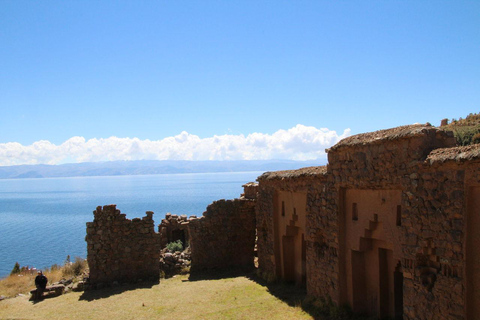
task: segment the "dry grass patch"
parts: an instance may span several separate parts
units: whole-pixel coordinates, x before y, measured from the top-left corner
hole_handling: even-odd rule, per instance
[[[298,307],[292,307],[269,293],[267,288],[245,277],[238,277],[213,280],[188,281],[188,276],[178,276],[167,280],[162,280],[160,284],[147,288],[136,288],[132,286],[123,286],[83,293],[73,292],[58,297],[46,299],[36,304],[28,301],[28,297],[19,297],[5,300],[0,302],[0,318],[59,319],[97,319],[107,316],[112,319],[241,319],[314,319]]]
[[[11,275],[5,278],[0,280],[0,295],[7,297],[14,297],[18,294],[29,294],[30,290],[35,288],[34,280],[37,275],[36,272],[31,273],[29,272],[23,272]],[[43,272],[48,279],[48,286],[62,279],[62,270],[58,268],[54,268],[52,269],[48,269]]]

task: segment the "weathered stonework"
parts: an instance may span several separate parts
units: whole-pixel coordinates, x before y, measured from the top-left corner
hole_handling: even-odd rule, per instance
[[[121,214],[114,204],[98,208],[94,211],[94,222],[87,222],[87,233],[86,237],[87,247],[87,259],[90,271],[89,284],[93,286],[101,284],[110,284],[115,281],[120,283],[151,279],[155,280],[159,278],[160,241],[159,234],[154,231],[154,222],[152,218],[153,212],[148,212],[142,219],[136,218],[132,220],[126,219],[125,214]]]
[[[255,201],[242,198],[243,199],[225,200],[220,200],[214,202],[208,206],[202,217],[189,219],[189,226],[191,253],[191,272],[193,273],[204,270],[213,269],[238,268],[249,269],[253,268],[254,258],[255,236]]]
[[[273,172],[268,172],[259,177],[259,195],[256,206],[258,260],[259,268],[266,278],[273,276],[300,284],[305,281],[306,256],[295,259],[295,252],[304,252],[307,244],[305,242],[307,229],[306,212],[308,208],[309,194],[314,193],[311,189],[324,179],[327,167],[311,167],[297,170]],[[282,251],[282,240],[287,238],[290,243],[288,252]],[[293,261],[297,261],[295,265],[288,264]]]
[[[240,199],[217,201],[211,204],[201,218],[167,215],[159,227],[160,235],[154,232],[151,211],[142,219],[127,220],[114,205],[96,208],[94,222],[87,224],[88,262],[90,266],[90,282],[94,284],[138,279],[158,276],[160,248],[178,238],[191,245],[191,272],[236,267],[253,268],[255,241],[257,237],[259,270],[265,277],[282,279],[306,287],[308,294],[314,297],[327,297],[339,305],[348,304],[356,311],[374,316],[413,320],[477,319],[480,312],[480,229],[480,145],[456,147],[452,132],[427,125],[406,126],[348,137],[329,149],[327,166],[265,173],[258,178],[259,184],[249,183],[244,185],[245,191]]]
[[[182,241],[183,246],[185,247],[189,246],[190,239],[189,238],[189,232],[188,228],[189,220],[185,214],[180,216],[167,213],[165,217],[162,221],[158,228],[160,235],[161,243],[161,247],[164,248],[167,244],[178,240]],[[189,218],[196,218],[196,216],[192,216]]]
[[[480,224],[480,146],[456,147],[452,133],[427,125],[413,125],[353,136],[343,140],[328,151],[329,166],[264,174],[259,179],[257,206],[259,271],[287,280],[292,263],[283,258],[288,254],[302,267],[294,267],[295,272],[304,272],[305,284],[309,295],[317,297],[329,297],[338,304],[348,304],[356,311],[380,317],[388,316],[399,319],[476,319],[480,312],[480,236],[477,231]],[[301,246],[292,246],[288,226],[295,226],[305,220],[304,238],[306,250]],[[294,207],[305,207],[303,211],[296,210],[296,219],[290,219]]]
[[[257,196],[258,188],[258,183],[252,182],[250,182],[242,186],[244,188],[244,192],[241,196],[241,198],[249,199],[251,200],[255,200]]]

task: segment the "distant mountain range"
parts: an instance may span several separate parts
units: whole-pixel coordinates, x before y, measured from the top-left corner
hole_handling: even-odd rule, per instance
[[[29,165],[7,166],[0,167],[0,179],[42,178],[55,177],[98,176],[137,175],[162,174],[193,173],[234,172],[257,171],[268,171],[289,170],[312,166],[318,166],[326,164],[326,160],[306,161],[272,160],[232,161],[177,161],[167,160],[163,161],[149,160],[139,160],[136,161],[87,162],[85,163],[54,165]]]

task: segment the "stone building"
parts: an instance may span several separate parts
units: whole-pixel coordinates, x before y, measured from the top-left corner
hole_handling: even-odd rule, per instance
[[[328,150],[328,166],[267,173],[258,178],[257,219],[259,270],[264,276],[272,276],[305,286],[309,295],[317,297],[329,297],[336,303],[350,305],[354,311],[374,316],[401,319],[477,319],[480,313],[480,233],[475,232],[480,226],[480,146],[456,147],[453,133],[427,125],[406,126],[348,137]]]
[[[328,150],[328,165],[287,171],[267,172],[258,178],[258,184],[250,183],[244,185],[245,192],[240,199],[216,201],[210,205],[200,218],[168,215],[159,227],[159,233],[154,232],[152,213],[141,219],[127,220],[114,205],[96,208],[94,222],[87,223],[88,260],[90,268],[90,278],[93,283],[106,282],[127,278],[135,279],[158,275],[160,247],[178,239],[190,244],[192,256],[192,271],[237,267],[252,268],[256,237],[259,271],[264,277],[281,279],[305,287],[309,296],[329,298],[338,305],[348,304],[354,311],[374,316],[413,320],[480,319],[480,231],[480,159],[480,145],[456,148],[453,133],[427,124],[406,126],[348,137]]]

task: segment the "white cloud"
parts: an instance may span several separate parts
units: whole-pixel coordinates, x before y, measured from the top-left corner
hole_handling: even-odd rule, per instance
[[[308,160],[325,158],[325,150],[350,134],[350,129],[345,129],[341,135],[326,128],[319,129],[299,124],[291,129],[278,131],[272,134],[254,133],[247,135],[224,135],[202,138],[184,131],[175,136],[156,141],[114,137],[86,140],[82,137],[73,137],[58,146],[46,140],[38,141],[28,146],[24,146],[16,142],[12,142],[0,144],[0,166],[27,164],[58,164],[70,162],[87,162],[121,160],[138,160],[142,159],[153,160],[260,160],[275,159]]]

